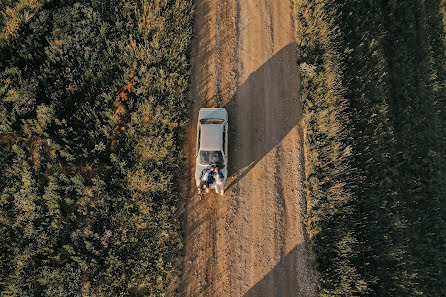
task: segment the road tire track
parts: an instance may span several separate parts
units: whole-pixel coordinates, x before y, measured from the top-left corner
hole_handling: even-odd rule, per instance
[[[304,176],[302,114],[299,97],[300,82],[297,67],[293,28],[291,3],[287,1],[243,0],[196,0],[195,35],[192,58],[191,121],[187,129],[186,162],[190,181],[185,190],[185,234],[186,252],[181,284],[178,290],[183,296],[316,296],[316,282],[303,222],[306,206],[302,185]],[[229,114],[229,180],[225,195],[219,196],[213,193],[199,195],[194,188],[194,180],[196,140],[196,126],[198,111],[202,107],[225,107]]]

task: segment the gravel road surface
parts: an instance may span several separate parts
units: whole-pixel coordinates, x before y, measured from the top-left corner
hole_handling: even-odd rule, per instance
[[[316,296],[316,283],[309,248],[302,221],[306,206],[302,185],[304,172],[303,152],[299,90],[300,84],[296,62],[291,3],[286,0],[267,1],[263,0],[196,0],[195,35],[193,47],[191,98],[194,102],[191,112],[191,121],[187,130],[187,171],[190,177],[190,184],[186,186],[185,225],[186,252],[183,272],[178,289],[183,296],[246,296]],[[225,195],[220,197],[213,193],[199,195],[194,188],[194,179],[196,139],[196,126],[198,111],[202,107],[225,107],[229,113],[229,179]]]

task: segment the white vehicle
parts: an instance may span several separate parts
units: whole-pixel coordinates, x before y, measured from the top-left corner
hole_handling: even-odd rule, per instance
[[[222,172],[224,177],[223,181],[217,181],[209,186],[210,189],[215,189],[217,193],[223,195],[227,178],[228,146],[228,114],[225,108],[200,108],[197,129],[197,139],[196,162],[195,178],[197,187],[200,187],[201,182],[200,178],[203,170],[212,166],[217,166]]]

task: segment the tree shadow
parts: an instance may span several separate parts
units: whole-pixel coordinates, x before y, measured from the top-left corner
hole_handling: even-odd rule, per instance
[[[229,115],[229,162],[228,166],[229,172],[228,176],[233,177],[226,189],[229,189],[240,180],[269,152],[280,143],[283,139],[296,125],[299,135],[302,136],[302,129],[298,124],[302,116],[302,110],[299,95],[300,78],[295,58],[296,52],[296,43],[290,43],[279,51],[246,79],[238,88],[232,100],[225,105]]]
[[[267,274],[244,294],[243,297],[273,297],[315,296],[316,290],[313,271],[315,269],[308,263],[311,263],[308,244],[304,242],[295,246],[289,253],[282,257],[278,263],[274,266],[268,274]]]

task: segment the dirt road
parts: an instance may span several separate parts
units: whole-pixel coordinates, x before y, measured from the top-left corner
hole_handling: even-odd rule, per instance
[[[192,85],[191,96],[194,103],[188,130],[187,159],[190,182],[186,190],[188,198],[185,209],[186,255],[181,283],[179,290],[183,296],[315,296],[316,284],[302,223],[305,206],[302,184],[304,170],[299,92],[299,80],[293,40],[292,5],[286,0],[196,0],[195,39],[193,46]],[[194,158],[197,115],[200,107],[226,107],[229,113],[229,180],[225,195],[221,197],[215,194],[199,195],[194,188]]]

